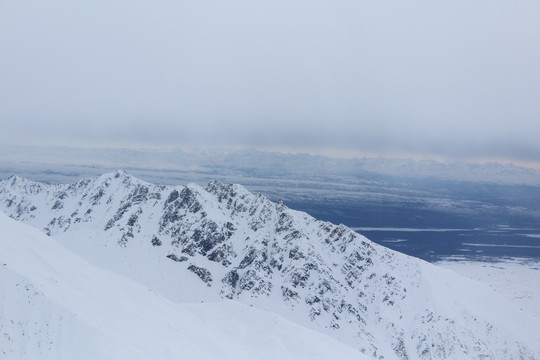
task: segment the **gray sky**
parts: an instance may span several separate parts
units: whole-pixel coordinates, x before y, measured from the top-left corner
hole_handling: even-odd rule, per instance
[[[0,11],[0,143],[18,144],[150,147],[248,147],[304,151],[469,159],[506,160],[540,163],[540,0],[367,1],[353,0],[224,1],[122,0],[1,0]]]

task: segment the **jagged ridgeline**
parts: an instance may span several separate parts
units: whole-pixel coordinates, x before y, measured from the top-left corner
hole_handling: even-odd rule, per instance
[[[307,214],[289,209],[281,202],[273,203],[262,195],[254,195],[239,185],[227,185],[214,181],[204,188],[194,184],[183,186],[160,186],[146,183],[121,171],[69,184],[49,185],[12,177],[0,183],[0,209],[12,217],[41,229],[92,262],[120,272],[177,301],[233,299],[273,311],[310,327],[329,334],[375,358],[398,359],[532,359],[540,357],[533,333],[540,333],[538,325],[487,288],[429,264],[379,246],[344,226],[316,220]]]

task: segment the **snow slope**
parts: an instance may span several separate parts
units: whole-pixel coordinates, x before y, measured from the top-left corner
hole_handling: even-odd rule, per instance
[[[450,260],[437,262],[436,265],[453,271],[461,275],[487,284],[493,289],[499,293],[506,299],[517,306],[524,311],[534,317],[540,322],[540,262],[527,259],[514,258],[516,259],[506,259],[496,262],[478,262]]]
[[[221,359],[364,359],[358,351],[327,336],[300,326],[271,313],[230,301],[206,304],[175,304],[137,283],[111,272],[96,267],[64,248],[53,239],[26,225],[16,222],[0,212],[0,359]]]
[[[289,209],[282,203],[273,203],[261,195],[253,195],[241,186],[212,182],[205,188],[192,184],[185,186],[158,186],[143,182],[120,171],[66,185],[49,185],[32,182],[16,177],[0,182],[0,206],[8,215],[52,234],[67,247],[95,264],[121,273],[177,302],[216,301],[227,298],[275,312],[298,323],[330,335],[376,358],[395,359],[540,359],[540,324],[486,286],[427,263],[390,250],[374,243],[344,226],[318,221],[306,214]]]

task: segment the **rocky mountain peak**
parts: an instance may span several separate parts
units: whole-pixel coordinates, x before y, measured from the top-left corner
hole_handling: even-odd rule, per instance
[[[39,193],[42,189],[42,184],[40,183],[31,181],[20,177],[16,175],[12,175],[7,179],[0,182],[0,191],[5,191],[5,189],[9,189],[11,191],[18,191],[22,193]]]

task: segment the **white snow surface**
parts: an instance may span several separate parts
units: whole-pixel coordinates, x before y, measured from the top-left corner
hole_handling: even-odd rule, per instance
[[[437,262],[436,265],[453,271],[461,275],[489,285],[492,289],[501,294],[504,298],[535,318],[540,323],[540,262],[526,259],[515,258],[517,259],[506,259],[494,262],[483,262],[461,261],[450,260]]]
[[[244,305],[230,300],[217,303],[191,304],[175,304],[145,287],[122,276],[94,266],[37,230],[15,221],[0,212],[0,359],[6,359],[251,359],[365,359],[359,351],[332,338],[289,321],[275,314]]]
[[[344,226],[318,221],[306,214],[289,209],[282,203],[273,203],[261,195],[253,195],[241,186],[210,182],[206,188],[193,184],[185,186],[159,186],[144,182],[121,171],[64,185],[46,185],[15,177],[0,182],[0,208],[13,218],[29,224],[50,234],[67,248],[96,265],[121,274],[177,303],[194,302],[217,302],[227,299],[273,312],[299,324],[324,333],[356,348],[370,357],[385,359],[540,359],[540,323],[484,284],[459,276],[452,272],[380,246]]]

